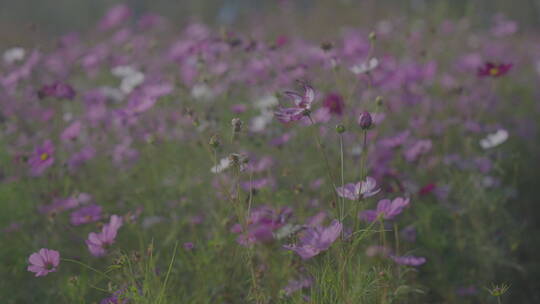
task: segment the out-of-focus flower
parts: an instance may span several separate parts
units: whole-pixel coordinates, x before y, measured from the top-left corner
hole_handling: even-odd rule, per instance
[[[275,233],[286,224],[288,219],[292,216],[292,209],[287,207],[279,209],[275,209],[267,206],[262,206],[252,211],[248,220],[247,228],[245,228],[240,225],[235,225],[232,229],[234,233],[241,233],[237,239],[238,243],[244,246],[250,245],[256,243],[262,243],[271,241],[275,238]]]
[[[307,288],[308,288],[313,285],[314,281],[312,277],[306,276],[305,276],[298,279],[293,279],[289,280],[287,286],[283,287],[283,291],[287,297],[291,295],[295,292],[302,289]]]
[[[509,72],[513,65],[512,64],[508,64],[502,63],[497,64],[490,62],[486,62],[483,66],[479,67],[477,73],[479,77],[499,77],[505,75]]]
[[[79,121],[75,121],[63,131],[60,137],[62,141],[70,141],[74,140],[78,137],[82,127],[82,123]]]
[[[405,159],[410,162],[416,161],[420,156],[429,152],[432,148],[432,141],[430,140],[419,140],[406,149],[404,152]]]
[[[408,256],[393,256],[391,257],[397,264],[409,266],[418,266],[422,265],[426,262],[426,258],[422,257],[418,257],[410,255],[406,255]]]
[[[70,223],[75,226],[93,222],[100,220],[101,218],[102,207],[96,204],[92,204],[81,208],[71,213],[70,219]]]
[[[484,149],[488,149],[493,148],[503,143],[508,139],[509,135],[507,131],[503,129],[499,129],[494,133],[490,134],[485,138],[480,140],[480,146]]]
[[[76,95],[76,93],[72,86],[66,83],[60,82],[56,82],[51,84],[45,85],[38,91],[38,97],[41,99],[48,97],[52,97],[60,99],[67,99],[72,100]]]
[[[356,183],[350,183],[336,189],[339,196],[346,198],[350,200],[354,200],[356,201],[362,198],[370,197],[375,195],[381,190],[377,187],[376,180],[373,178],[368,176],[365,181],[361,181]]]
[[[353,73],[357,75],[367,73],[373,70],[378,67],[380,61],[376,58],[372,58],[367,61],[353,66],[348,69]]]
[[[109,223],[104,225],[101,232],[97,233],[91,232],[88,236],[86,243],[91,254],[97,257],[102,256],[106,254],[107,247],[113,244],[116,238],[118,229],[122,226],[123,223],[122,218],[116,215],[112,215]]]
[[[323,107],[327,109],[329,113],[341,116],[343,113],[345,105],[343,98],[340,94],[335,93],[331,93],[327,95],[326,96],[323,102]]]
[[[18,47],[14,47],[4,51],[3,55],[3,59],[7,64],[11,64],[24,59],[26,53],[24,48]]]
[[[331,224],[327,227],[318,226],[316,227],[311,227],[304,230],[299,238],[299,243],[294,245],[285,245],[284,248],[294,251],[303,259],[309,259],[328,249],[336,240],[339,236],[343,228],[341,223],[337,220],[333,220]]]
[[[294,104],[294,107],[288,108],[283,108],[281,107],[276,110],[274,114],[277,119],[281,122],[286,123],[301,120],[309,111],[313,102],[315,97],[315,93],[313,88],[309,85],[304,83],[303,85],[304,91],[303,95],[294,92],[288,91],[284,93],[290,98],[291,98]]]
[[[34,272],[36,277],[44,276],[51,272],[56,272],[60,261],[60,255],[58,251],[44,248],[41,248],[38,252],[31,254],[28,260],[30,264],[27,269],[29,272]]]
[[[36,148],[33,154],[29,157],[28,163],[30,166],[30,172],[32,176],[37,176],[42,175],[44,171],[48,168],[53,165],[55,159],[53,155],[54,151],[54,147],[51,140],[46,140],[43,145]]]
[[[360,212],[359,217],[363,220],[368,222],[372,222],[376,220],[381,216],[385,219],[390,220],[394,218],[398,215],[409,205],[410,201],[411,200],[399,197],[392,201],[388,199],[383,199],[378,202],[376,210],[367,210]]]

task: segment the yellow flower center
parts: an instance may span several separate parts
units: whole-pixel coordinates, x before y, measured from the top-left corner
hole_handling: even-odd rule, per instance
[[[489,74],[493,76],[495,76],[499,74],[499,69],[497,68],[492,68],[489,70]]]
[[[41,160],[43,160],[43,161],[48,159],[49,157],[50,156],[46,153],[42,153],[40,156]]]

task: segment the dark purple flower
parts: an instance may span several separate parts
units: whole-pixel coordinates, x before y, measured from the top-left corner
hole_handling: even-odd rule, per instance
[[[36,148],[33,154],[29,157],[28,163],[30,166],[30,172],[32,176],[37,176],[42,175],[44,171],[48,168],[53,165],[54,161],[55,160],[53,156],[54,150],[54,146],[50,140],[46,140],[43,145]]]
[[[67,99],[72,100],[76,95],[76,93],[72,86],[66,83],[59,82],[55,82],[48,85],[44,85],[38,92],[38,96],[41,100],[47,97],[52,97],[60,99]]]
[[[410,255],[406,255],[408,256],[393,256],[391,257],[397,264],[409,266],[419,266],[425,263],[426,262],[426,258],[422,257],[418,257]]]
[[[477,73],[479,77],[499,77],[507,74],[512,67],[514,65],[510,64],[506,64],[502,63],[497,64],[490,62],[486,62],[483,66],[479,67]]]
[[[91,254],[97,257],[105,255],[107,247],[113,244],[115,240],[117,233],[118,229],[122,226],[122,218],[116,215],[112,215],[109,223],[104,225],[101,232],[97,233],[91,232],[88,236],[86,243]]]
[[[301,120],[309,111],[313,102],[315,97],[315,93],[313,88],[307,84],[303,84],[304,90],[303,95],[294,92],[288,91],[284,93],[290,98],[291,98],[294,104],[294,107],[288,108],[283,108],[281,107],[276,110],[274,114],[276,118],[280,121],[284,123]]]
[[[71,213],[70,221],[72,225],[76,226],[97,221],[101,219],[102,207],[96,204],[92,204],[81,208]]]
[[[377,205],[377,210],[368,210],[362,211],[359,215],[360,218],[365,221],[370,222],[377,220],[377,218],[381,216],[385,219],[390,220],[400,214],[409,204],[410,200],[399,197],[392,201],[388,199],[384,199],[379,201]]]
[[[323,107],[327,109],[331,114],[339,115],[340,116],[342,115],[344,110],[345,104],[341,95],[336,93],[329,93],[325,98],[323,102]]]
[[[342,230],[342,224],[337,220],[333,220],[329,226],[325,228],[320,226],[307,228],[302,234],[299,239],[299,243],[294,245],[285,245],[284,248],[294,251],[303,259],[309,259],[328,249],[336,240],[339,236]]]
[[[357,183],[350,183],[336,189],[339,196],[346,198],[350,200],[358,200],[364,198],[370,197],[375,195],[381,190],[378,188],[376,188],[376,182],[374,178],[370,177],[366,177],[366,181],[361,181]]]
[[[44,248],[42,248],[36,253],[31,254],[28,260],[30,264],[27,269],[28,271],[36,273],[35,276],[38,277],[47,275],[48,273],[57,271],[58,266],[60,261],[60,255],[58,251]]]
[[[418,192],[419,195],[422,196],[427,195],[434,191],[436,187],[437,187],[435,183],[429,183],[421,188]]]

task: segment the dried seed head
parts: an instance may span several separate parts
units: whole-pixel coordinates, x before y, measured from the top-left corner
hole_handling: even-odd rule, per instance
[[[233,118],[231,122],[231,123],[233,127],[233,132],[236,133],[240,132],[242,127],[243,123],[239,118]]]
[[[217,135],[213,135],[210,139],[209,141],[209,145],[213,148],[215,149],[219,147],[220,146],[220,142],[218,137]]]

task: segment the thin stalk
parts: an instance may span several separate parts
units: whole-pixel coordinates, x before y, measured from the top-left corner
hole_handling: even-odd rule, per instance
[[[339,199],[336,192],[336,185],[334,181],[334,176],[332,172],[328,156],[322,146],[318,132],[315,127],[317,127],[316,126],[310,115],[307,115],[310,121],[313,128],[315,140],[316,140],[317,146],[323,157],[329,177],[330,181],[331,182],[333,187],[332,192],[334,195],[336,202],[337,204],[339,200]]]
[[[61,260],[66,262],[70,262],[84,267],[98,274],[99,274],[108,279],[111,281],[115,281],[115,279],[105,273],[94,268],[86,264],[76,260],[67,258],[62,258]]]

